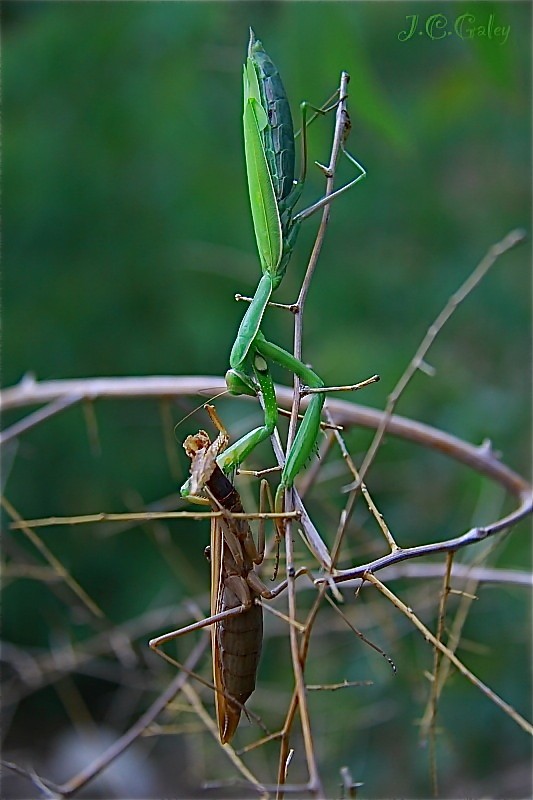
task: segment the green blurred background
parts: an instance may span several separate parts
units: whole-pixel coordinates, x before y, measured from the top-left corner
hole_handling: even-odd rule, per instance
[[[530,3],[321,2],[89,3],[3,2],[4,178],[3,387],[31,372],[41,379],[144,375],[223,374],[243,308],[232,300],[234,293],[252,294],[258,279],[258,263],[248,205],[241,134],[241,68],[251,24],[278,66],[296,114],[300,99],[321,104],[336,88],[342,68],[351,74],[349,106],[353,125],[349,147],[369,172],[366,179],[336,204],[305,312],[304,354],[328,384],[354,382],[377,372],[383,380],[356,399],[381,409],[432,320],[491,245],[513,228],[531,226]],[[478,444],[488,436],[509,466],[527,474],[530,455],[530,244],[506,255],[451,320],[428,356],[436,376],[417,375],[397,410]],[[156,402],[106,401],[96,406],[101,454],[93,454],[81,410],[75,408],[24,435],[3,463],[6,495],[25,518],[136,509],[174,492],[187,467],[178,442],[206,422],[201,413],[177,429],[178,476],[169,470],[163,435],[202,399],[173,406],[171,422],[160,417]],[[337,796],[338,768],[347,763],[368,797],[428,795],[427,754],[418,749],[416,722],[423,710],[432,655],[383,601],[365,602],[354,621],[385,647],[400,669],[396,680],[347,633],[310,654],[312,681],[341,680],[356,662],[364,668],[354,676],[376,681],[370,694],[314,699],[321,768],[331,796]],[[105,611],[109,627],[208,588],[202,552],[209,530],[177,524],[103,533],[97,526],[49,530],[44,539]],[[455,535],[474,523],[490,521],[508,508],[499,490],[466,470],[415,448],[389,441],[369,477],[369,485],[401,544],[408,545]],[[530,792],[528,737],[457,676],[443,699],[439,751],[443,796],[524,797]],[[523,713],[529,708],[529,606],[525,588],[482,589],[466,629],[468,665]],[[43,582],[17,576],[14,566],[33,556],[19,535],[6,546],[3,639],[36,654],[87,637],[92,628]],[[58,736],[76,717],[56,687],[37,691],[12,707],[5,746],[59,780],[73,773]],[[207,737],[197,733],[193,748],[183,737],[162,739],[144,760],[146,774],[161,770],[138,796],[189,796],[201,778],[232,774],[221,756],[207,754]],[[152,632],[140,637],[136,654],[153,672],[144,690],[121,706],[117,688],[125,676],[75,675],[67,684],[98,723],[120,731],[143,710],[172,671],[143,652]],[[507,38],[397,38],[417,13],[421,23],[438,10],[451,24],[461,14],[511,27]],[[283,709],[291,678],[285,638],[269,640],[261,670],[263,703]],[[348,481],[334,457],[326,462],[312,514],[332,541],[339,486]],[[291,302],[296,296],[318,223],[305,223],[277,300]],[[523,569],[530,563],[526,523],[497,545],[491,564]],[[366,560],[384,549],[362,511],[353,524],[352,551],[344,554],[344,565]],[[234,439],[258,423],[255,406],[225,399],[217,405]],[[403,583],[394,587],[432,619],[439,585]],[[333,122],[330,118],[312,125],[311,159],[327,160]],[[290,348],[291,319],[272,311],[265,324],[266,336]],[[303,202],[312,202],[324,191],[319,172],[311,169]],[[371,435],[354,430],[347,438],[359,461]],[[272,462],[267,445],[254,460],[257,467]],[[180,778],[171,769],[179,759],[191,769]],[[51,751],[63,753],[55,774],[48,759]],[[339,180],[352,177],[348,162],[341,164]],[[5,414],[5,425],[23,415]],[[18,683],[7,670],[8,688]]]

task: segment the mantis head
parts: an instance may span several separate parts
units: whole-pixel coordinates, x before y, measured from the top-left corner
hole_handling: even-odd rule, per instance
[[[241,372],[234,369],[231,369],[226,372],[225,379],[228,390],[231,394],[238,395],[245,394],[251,396],[257,396],[258,391],[254,381],[248,376]]]

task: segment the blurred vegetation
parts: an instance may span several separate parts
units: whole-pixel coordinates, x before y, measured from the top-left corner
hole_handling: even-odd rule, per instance
[[[529,227],[531,216],[531,6],[525,2],[441,3],[437,10],[452,20],[463,13],[511,27],[507,43],[488,38],[398,41],[408,15],[433,13],[428,4],[351,2],[123,3],[3,2],[4,187],[3,386],[14,384],[28,371],[43,379],[97,376],[223,374],[242,311],[232,295],[252,293],[258,280],[258,263],[248,205],[241,133],[241,69],[250,24],[280,69],[296,115],[299,99],[322,103],[336,87],[341,69],[350,72],[351,150],[368,170],[368,178],[334,206],[327,239],[306,307],[303,353],[328,384],[354,382],[377,372],[383,379],[357,400],[381,409],[430,323],[490,246],[514,227]],[[450,322],[429,355],[436,377],[418,374],[397,411],[478,443],[488,436],[509,466],[527,474],[530,454],[530,249],[528,244],[504,257]],[[399,666],[397,680],[347,633],[333,642],[327,664],[318,646],[309,680],[340,680],[357,656],[358,676],[376,681],[368,694],[316,696],[318,746],[330,791],[337,796],[338,767],[346,763],[365,784],[363,796],[428,796],[427,759],[417,749],[417,724],[428,692],[422,671],[431,668],[431,655],[405,623],[377,602],[374,635]],[[92,454],[81,410],[73,409],[25,435],[3,465],[7,496],[25,518],[135,509],[177,490],[163,448],[163,424],[155,402],[109,401],[96,406],[102,454]],[[135,529],[105,538],[97,528],[58,529],[44,534],[47,542],[115,624],[208,587],[203,551],[208,529],[179,524]],[[500,515],[504,501],[492,484],[431,454],[389,440],[369,476],[369,486],[400,542],[406,545],[444,537]],[[527,737],[456,675],[442,702],[440,751],[444,792],[524,797],[511,783],[529,757]],[[464,635],[478,647],[467,660],[493,688],[523,711],[530,707],[526,674],[529,632],[522,589],[482,589]],[[65,636],[65,606],[43,582],[7,580],[3,603],[3,639],[35,650]],[[69,721],[57,694],[50,688],[21,703],[9,729],[8,745],[36,752]],[[289,270],[276,299],[294,301],[318,223],[305,223]],[[524,526],[498,544],[494,564],[524,569],[531,559]],[[275,638],[266,648],[258,695],[268,698],[281,663],[290,679],[288,650]],[[336,463],[330,459],[310,510],[320,524],[337,505]],[[260,418],[253,406],[225,400],[217,406],[235,439]],[[104,718],[109,683],[86,675],[76,686],[98,720]],[[349,564],[376,553],[376,535],[356,516]],[[413,602],[425,603],[428,621],[435,612],[438,588],[405,583],[396,589]],[[265,335],[290,348],[291,319],[272,310],[265,324]],[[326,159],[333,120],[313,124],[310,148],[313,159]],[[311,170],[304,198],[311,203],[324,190],[319,172]],[[347,438],[357,459],[364,453],[370,434],[354,430]],[[175,444],[207,422],[201,413],[178,429]],[[69,636],[81,640],[88,632],[72,615]],[[170,739],[151,755],[185,748],[180,739]],[[173,407],[174,423],[202,400]],[[347,717],[361,717],[352,739],[346,736]],[[172,539],[182,560],[176,568],[169,553]],[[268,446],[257,454],[257,466],[271,459]],[[365,599],[354,622],[365,629]],[[131,718],[114,709],[118,730]],[[338,179],[351,177],[347,162]],[[15,554],[27,546],[17,538]]]

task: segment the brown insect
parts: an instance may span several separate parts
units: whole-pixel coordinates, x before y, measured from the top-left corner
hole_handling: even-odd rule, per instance
[[[163,635],[149,642],[153,649],[192,630],[212,625],[213,676],[216,689],[216,708],[220,739],[223,745],[231,740],[237,727],[244,704],[254,690],[262,643],[263,627],[262,609],[256,598],[272,599],[283,587],[269,591],[255,571],[255,566],[262,562],[264,555],[264,520],[259,527],[257,547],[247,520],[233,516],[244,512],[240,496],[237,490],[216,464],[216,457],[228,445],[227,435],[212,406],[206,406],[220,433],[212,444],[206,431],[199,431],[196,435],[187,437],[184,447],[191,460],[190,494],[199,502],[209,503],[214,511],[223,511],[224,515],[212,518],[210,551],[211,575],[211,615],[205,619],[181,629]],[[269,487],[265,481],[262,487],[262,498]]]

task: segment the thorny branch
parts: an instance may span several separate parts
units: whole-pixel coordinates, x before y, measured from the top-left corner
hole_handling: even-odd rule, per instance
[[[215,376],[191,376],[175,377],[162,377],[90,379],[49,381],[39,382],[32,378],[26,378],[18,385],[5,389],[1,394],[2,405],[5,411],[43,403],[53,403],[58,397],[81,397],[87,401],[110,398],[177,398],[188,395],[201,393],[206,385],[222,391],[225,385],[222,379]],[[496,482],[521,501],[515,513],[519,519],[526,515],[531,507],[531,484],[500,461],[488,441],[476,446],[428,425],[394,414],[388,419],[386,430],[388,434],[436,451],[463,464]],[[384,412],[338,399],[328,399],[328,410],[337,424],[345,426],[354,425],[375,430],[384,419]],[[292,399],[292,389],[277,385],[276,390],[279,402],[288,407]],[[323,557],[318,559],[326,568],[330,566],[329,552],[319,536],[318,545],[310,546],[314,553],[320,547]],[[403,557],[387,562],[392,563],[412,557],[403,552]],[[301,523],[309,540],[309,529],[304,519]],[[153,510],[153,518],[159,518],[164,513]],[[193,516],[203,516],[197,512],[186,512]],[[424,555],[423,551],[412,554],[417,557]],[[301,510],[300,502],[297,496],[297,510]],[[370,569],[372,565],[366,564],[363,568]],[[506,524],[513,524],[512,516]],[[105,515],[96,515],[104,520]]]
[[[205,375],[201,376],[162,376],[115,378],[94,378],[39,381],[31,376],[25,376],[21,382],[0,392],[0,400],[4,413],[34,405],[53,403],[55,399],[65,396],[79,398],[87,402],[106,399],[170,399],[176,401],[181,397],[206,394],[205,386],[210,386],[210,392],[223,392],[226,387],[224,379],[218,376]],[[393,413],[387,421],[386,434],[432,449],[465,465],[500,484],[515,497],[531,489],[528,482],[500,461],[488,440],[476,446],[431,426]],[[368,429],[376,429],[382,422],[386,412],[334,398],[328,400],[328,408],[336,423],[341,426],[356,426]],[[276,385],[277,401],[286,408],[290,407],[292,399],[292,388]],[[4,431],[0,440],[1,445],[16,437],[11,426]],[[243,394],[242,399],[247,402],[254,402]]]
[[[291,653],[295,682],[295,690],[300,712],[309,779],[309,790],[315,797],[323,797],[323,792],[314,750],[311,727],[307,705],[303,671],[305,660],[301,657],[297,631],[294,625],[289,625]],[[321,251],[330,214],[330,204],[326,204],[323,210],[320,224],[297,301],[298,313],[294,315],[294,342],[293,355],[300,361],[302,354],[302,335],[304,306],[311,279]],[[325,196],[333,193],[334,188],[336,165],[345,129],[347,90],[349,75],[343,71],[340,78],[339,95],[333,140],[327,174]],[[286,523],[285,543],[289,618],[296,621],[296,595],[294,577],[293,542],[290,521]],[[289,715],[284,729],[281,744],[278,775],[278,783],[286,784],[289,749],[289,741],[292,719]],[[293,399],[286,448],[287,453],[295,437],[301,396],[299,379],[295,374]],[[287,510],[291,510],[293,502],[298,509],[304,508],[296,498],[294,492],[289,492],[286,501]],[[313,542],[322,541],[320,536],[316,537],[314,529],[312,535],[307,537]],[[276,450],[279,440],[277,431],[273,440]],[[275,452],[280,464],[279,454]],[[329,562],[329,556],[324,566]],[[303,529],[309,531],[309,527]]]
[[[440,652],[470,681],[476,686],[490,699],[501,708],[528,734],[533,735],[533,725],[526,720],[481,681],[457,658],[453,652],[439,641],[419,619],[411,608],[405,604],[371,573],[366,573],[365,578],[372,584],[404,614],[423,635],[425,639],[429,642]]]

